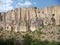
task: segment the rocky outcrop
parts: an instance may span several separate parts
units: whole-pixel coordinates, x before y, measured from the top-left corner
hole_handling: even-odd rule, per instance
[[[53,25],[51,24],[58,25],[60,24],[60,6],[52,6],[54,7],[50,7],[41,9],[35,7],[33,8],[17,8],[17,9],[6,12],[0,13],[0,29],[5,30],[13,31],[17,32],[22,31],[31,31],[29,30],[33,31],[36,30],[36,29],[44,26],[45,25],[49,25],[49,24]]]

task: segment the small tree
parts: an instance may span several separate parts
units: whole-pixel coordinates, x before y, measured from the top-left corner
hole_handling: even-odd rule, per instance
[[[52,20],[52,24],[55,25],[55,20],[54,15],[53,13],[51,20]]]

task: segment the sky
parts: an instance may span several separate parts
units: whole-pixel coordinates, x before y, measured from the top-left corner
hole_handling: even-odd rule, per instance
[[[25,8],[32,7],[43,8],[53,6],[60,5],[60,0],[0,0],[0,12],[5,12],[9,10],[13,10],[17,8]]]

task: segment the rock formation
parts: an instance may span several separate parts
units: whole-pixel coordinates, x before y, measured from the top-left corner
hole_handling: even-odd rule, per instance
[[[33,8],[17,8],[17,9],[6,12],[4,12],[0,13],[0,31],[1,29],[3,30],[16,31],[14,32],[25,31],[31,31],[29,30],[33,31],[36,30],[36,29],[44,26],[45,25],[53,25],[51,24],[59,25],[60,23],[60,6],[52,6],[54,7],[50,7],[41,9],[35,7]]]

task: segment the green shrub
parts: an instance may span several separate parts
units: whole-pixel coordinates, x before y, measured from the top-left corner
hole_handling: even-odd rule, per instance
[[[1,39],[0,40],[0,45],[14,45],[14,38],[10,38],[12,39],[5,39],[7,40]]]
[[[42,41],[42,45],[48,45],[49,41],[45,40],[46,41]]]
[[[28,34],[27,34],[22,38],[24,38],[23,43],[23,45],[60,45],[60,42],[50,41],[52,42],[46,41],[48,40],[42,41],[40,39],[36,39],[32,38],[32,36]],[[14,38],[10,38],[5,40],[4,39],[0,39],[0,45],[14,45]],[[20,45],[19,43],[18,45]],[[15,45],[16,45],[16,44],[15,43]]]
[[[48,45],[58,45],[58,43],[54,41],[51,42],[50,41]]]
[[[23,43],[25,44],[23,45],[31,45],[32,41],[32,37],[30,35],[26,34],[24,37]]]
[[[57,45],[60,45],[60,42],[57,42]]]
[[[59,31],[60,33],[60,30]]]
[[[59,25],[56,25],[60,27],[60,23]]]
[[[60,42],[56,42],[54,41],[50,42],[46,40],[44,41],[39,40],[41,39],[35,39],[30,36],[32,35],[26,34],[24,37],[24,45],[60,45]]]
[[[11,39],[6,39],[5,44],[8,45],[14,45],[14,38],[9,38]]]
[[[32,42],[32,45],[41,45],[42,44],[41,40],[34,39]]]
[[[4,45],[5,43],[6,42],[2,39],[0,39],[0,45]]]
[[[53,16],[51,19],[53,23],[54,26],[55,24],[55,18]]]

